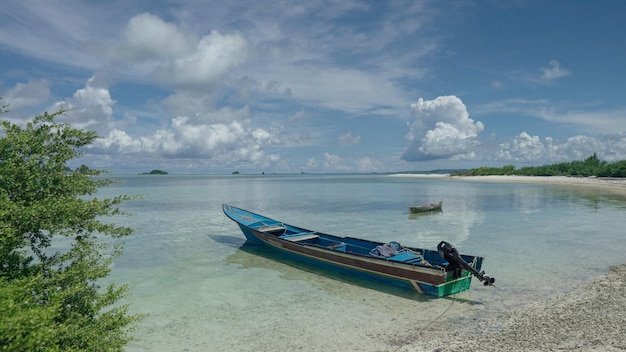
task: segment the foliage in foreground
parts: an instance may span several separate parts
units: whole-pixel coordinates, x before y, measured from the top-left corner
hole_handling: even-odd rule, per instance
[[[7,121],[0,121],[4,134],[0,134],[0,351],[119,351],[131,339],[130,334],[135,322],[141,317],[128,314],[128,306],[119,303],[129,289],[125,286],[99,287],[98,282],[109,274],[112,259],[120,253],[121,247],[106,244],[106,237],[119,238],[130,234],[133,229],[102,222],[101,218],[121,214],[119,205],[130,197],[124,196],[100,200],[94,196],[98,188],[111,184],[112,180],[96,177],[102,173],[84,166],[71,170],[66,166],[67,162],[81,156],[80,148],[92,143],[97,136],[94,132],[71,128],[69,124],[58,123],[54,119],[66,111],[61,110],[53,114],[38,115],[23,128]]]
[[[626,161],[621,161],[610,163],[600,160],[595,153],[583,161],[575,161],[535,167],[524,167],[517,170],[514,165],[508,165],[501,168],[491,167],[482,167],[453,173],[452,175],[459,176],[476,176],[499,175],[543,176],[575,176],[588,177],[592,176],[603,177],[626,177]]]

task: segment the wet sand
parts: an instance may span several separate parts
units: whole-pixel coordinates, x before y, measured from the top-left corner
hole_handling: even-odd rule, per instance
[[[403,341],[396,341],[396,347],[390,351],[431,351],[436,352],[464,351],[626,351],[626,264],[611,268],[606,276],[584,285],[566,295],[536,303],[503,313],[486,321],[477,321],[472,331],[459,330],[449,326],[426,331],[417,332]],[[603,188],[608,191],[619,193],[626,193],[626,179],[614,179],[571,177],[474,176],[422,175],[393,175],[403,177],[448,177],[453,180],[460,180],[482,182],[505,182],[538,183],[571,185]]]

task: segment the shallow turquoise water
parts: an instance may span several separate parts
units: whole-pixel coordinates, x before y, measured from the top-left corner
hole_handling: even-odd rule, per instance
[[[123,208],[135,215],[113,219],[117,223],[135,227],[135,234],[125,239],[125,253],[115,261],[111,281],[130,284],[132,312],[149,313],[136,330],[137,341],[128,346],[128,351],[166,351],[361,350],[385,350],[385,341],[411,335],[436,323],[457,324],[486,317],[512,307],[561,294],[606,272],[609,266],[623,263],[626,198],[606,192],[569,186],[467,182],[447,179],[402,178],[379,175],[276,175],[168,176],[115,176],[126,182],[102,190],[100,196],[123,194],[144,195],[145,199],[126,202]],[[221,213],[221,203],[227,203],[312,230],[384,241],[395,240],[405,245],[434,248],[441,239],[453,243],[461,252],[486,256],[484,270],[496,279],[497,287],[484,287],[475,280],[471,290],[449,299],[434,300],[391,287],[377,288],[375,284],[355,278],[315,271],[292,262],[272,260],[268,251],[258,247],[244,246],[244,238],[237,226]],[[444,200],[443,212],[419,216],[409,216],[407,206]]]

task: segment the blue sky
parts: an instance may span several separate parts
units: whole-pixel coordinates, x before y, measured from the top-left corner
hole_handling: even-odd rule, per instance
[[[511,165],[526,166],[584,159],[594,153],[606,161],[626,160],[626,1],[523,1],[273,1],[147,1],[8,0],[0,8],[0,95],[11,110],[1,117],[20,124],[42,112],[70,108],[67,120],[77,127],[97,131],[101,138],[91,146],[81,163],[119,173],[134,173],[160,169],[173,173],[262,173],[389,172]]]

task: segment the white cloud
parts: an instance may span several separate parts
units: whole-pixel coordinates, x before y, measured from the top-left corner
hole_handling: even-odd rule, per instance
[[[353,145],[358,144],[360,140],[360,136],[353,136],[351,132],[349,132],[345,134],[340,136],[338,140],[338,144],[343,145]]]
[[[472,150],[478,143],[477,135],[484,129],[482,122],[475,122],[471,119],[463,102],[457,96],[441,96],[433,100],[424,100],[420,98],[417,103],[411,104],[411,110],[416,120],[410,126],[410,130],[407,136],[409,144],[405,149],[401,158],[407,161],[414,161],[438,159],[473,159],[475,155]]]
[[[536,71],[519,71],[517,70],[504,73],[504,77],[512,80],[517,81],[546,86],[552,83],[556,80],[564,77],[571,76],[572,72],[568,69],[561,66],[560,62],[556,60],[550,60],[547,67],[539,67],[538,70],[542,73],[538,75]],[[506,88],[516,88],[512,85],[508,84]]]
[[[282,145],[278,135],[280,131],[275,129],[255,128],[251,126],[249,107],[238,109],[226,107],[189,117],[183,116],[172,118],[167,126],[150,130],[145,125],[140,129],[134,124],[139,121],[117,121],[113,119],[115,103],[106,87],[106,80],[93,75],[82,88],[77,90],[70,98],[58,103],[55,109],[61,106],[71,110],[67,119],[78,128],[99,129],[103,137],[96,140],[90,150],[100,158],[96,163],[108,160],[110,155],[122,155],[126,158],[132,155],[137,158],[160,158],[182,160],[197,160],[202,163],[211,160],[214,164],[220,166],[243,163],[264,167],[281,161],[279,154],[271,154],[265,151],[269,146]],[[188,100],[180,99],[179,104]],[[116,127],[122,125],[126,128]]]
[[[324,164],[326,168],[331,169],[337,167],[341,161],[341,157],[337,155],[331,154],[325,151],[324,156]]]
[[[547,137],[542,140],[537,136],[532,136],[525,132],[523,132],[510,141],[500,144],[500,149],[495,155],[496,160],[511,162],[536,163],[543,163],[566,162],[574,160],[583,160],[595,153],[603,160],[610,161],[614,161],[623,160],[626,155],[626,133],[610,134],[595,138],[581,135],[568,138],[562,141],[557,141],[550,137]]]
[[[196,34],[181,30],[176,24],[164,21],[158,16],[148,13],[143,13],[130,19],[119,41],[112,45],[103,45],[102,53],[116,64],[126,64],[130,68],[125,71],[130,71],[141,76],[152,75],[164,85],[176,89],[190,89],[209,88],[217,84],[223,76],[246,61],[248,54],[248,43],[241,34],[222,34],[214,30],[207,35],[200,37]]]
[[[173,119],[167,129],[159,129],[150,136],[131,137],[126,132],[114,129],[107,136],[96,141],[93,147],[93,152],[106,153],[119,153],[126,154],[139,153],[151,156],[163,156],[171,158],[185,158],[212,159],[219,162],[232,161],[243,161],[262,164],[266,161],[278,161],[280,157],[274,154],[267,154],[263,149],[274,143],[278,143],[272,131],[260,129],[251,129],[243,123],[236,121],[226,124],[222,123],[214,124],[195,124],[185,117],[178,117]]]
[[[342,172],[351,170],[350,169],[350,168],[343,164],[343,161],[341,157],[335,154],[330,154],[332,153],[325,152],[324,155],[324,161],[323,165],[325,170],[330,171],[337,171]]]
[[[541,68],[542,73],[543,71],[542,79],[549,81],[571,75],[571,72],[567,69],[560,67],[560,63],[554,59],[549,62],[550,68]]]
[[[381,165],[380,161],[372,159],[373,158],[368,157],[364,157],[358,160],[357,161],[357,165],[356,167],[359,172],[371,172],[375,171],[380,170],[381,166]]]
[[[170,115],[177,116],[185,116],[192,117],[197,120],[206,123],[227,123],[236,120],[241,120],[250,118],[249,108],[246,106],[240,109],[228,106],[217,109],[214,108],[215,103],[213,99],[210,95],[200,94],[194,92],[187,91],[183,92],[178,92],[167,97],[161,102],[167,109]]]
[[[18,83],[12,88],[1,95],[3,97],[2,104],[8,103],[10,105],[9,109],[12,111],[24,108],[36,107],[46,102],[51,99],[50,82],[41,78],[40,80],[31,80],[26,83]]]
[[[79,128],[94,130],[104,130],[109,131],[113,120],[113,108],[116,103],[112,98],[109,90],[106,86],[106,80],[94,75],[87,80],[84,87],[77,90],[72,96],[64,100],[55,102],[47,111],[56,111],[62,108],[70,111],[67,120]]]
[[[626,160],[626,132],[617,133],[606,135],[601,140],[601,144],[603,147],[601,153],[603,160],[609,161],[613,161]]]
[[[130,19],[127,26],[124,31],[122,40],[119,44],[115,53],[120,58],[129,59],[135,61],[141,61],[166,58],[176,58],[189,52],[192,45],[191,40],[183,33],[178,28],[175,24],[169,23],[164,21],[159,17],[149,13],[143,13]]]
[[[525,162],[535,160],[546,160],[547,156],[552,152],[550,145],[551,145],[551,139],[546,139],[546,145],[541,141],[538,136],[531,136],[525,132],[522,133],[509,142],[502,143],[500,146],[500,150],[497,154],[497,158],[505,160]]]
[[[110,93],[107,87],[99,86],[97,85],[95,77],[91,77],[87,82],[84,88],[77,90],[74,94],[71,100],[72,104],[77,108],[79,113],[89,113],[90,116],[108,118],[112,116],[113,112],[113,106],[115,102],[111,97]]]
[[[247,42],[243,37],[237,34],[231,35],[223,35],[216,31],[212,31],[210,35],[204,36],[198,43],[194,51],[186,55],[177,57],[170,65],[162,66],[156,70],[155,74],[163,81],[181,88],[192,89],[196,88],[209,87],[217,83],[221,77],[247,60]]]
[[[142,143],[146,141],[142,139],[134,139],[125,132],[117,129],[114,129],[109,132],[108,136],[99,139],[93,144],[95,149],[102,148],[108,152],[117,153],[115,152],[133,153],[148,149]]]
[[[305,165],[305,169],[310,170],[317,169],[319,165],[319,164],[316,158],[314,157],[312,157],[308,159]]]

